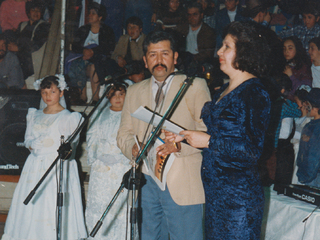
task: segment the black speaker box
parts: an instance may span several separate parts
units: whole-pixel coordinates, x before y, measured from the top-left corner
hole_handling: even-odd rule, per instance
[[[30,152],[24,146],[24,138],[26,127],[26,116],[29,108],[33,107],[38,109],[39,107],[41,98],[40,93],[34,90],[6,89],[0,89],[0,175],[18,175],[20,174],[26,159]]]

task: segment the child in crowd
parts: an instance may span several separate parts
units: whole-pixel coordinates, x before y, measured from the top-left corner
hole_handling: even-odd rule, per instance
[[[187,21],[186,16],[186,14],[182,7],[181,3],[180,5],[180,0],[165,0],[164,3],[163,9],[159,14],[157,22],[162,24],[164,28],[169,27],[176,27],[177,24],[182,24],[186,22]]]
[[[303,25],[299,25],[287,30],[282,30],[284,31],[279,32],[278,36],[281,38],[285,38],[291,36],[297,36],[301,41],[306,52],[308,52],[308,45],[310,40],[315,37],[319,37],[320,35],[320,26],[316,23],[319,21],[319,17],[320,15],[319,10],[318,3],[310,1],[306,3],[304,8],[302,12],[303,14]]]
[[[289,92],[292,96],[296,90],[302,85],[307,85],[311,87],[312,83],[311,68],[311,63],[304,49],[300,40],[295,36],[290,36],[292,37],[285,38],[283,44],[283,50],[284,56],[287,62],[287,65],[284,73],[288,75],[292,82],[292,90]]]
[[[299,182],[311,186],[320,188],[320,150],[319,146],[320,138],[320,88],[312,88],[307,97],[308,101],[311,105],[310,116],[311,117],[315,118],[305,126],[302,131],[302,135],[300,141],[299,151],[298,155],[297,160],[298,169],[297,174]]]
[[[307,96],[311,89],[308,85],[303,85],[299,87],[299,88],[294,94],[294,99],[302,113],[301,117],[299,118],[294,118],[295,124],[295,133],[292,140],[291,141],[293,145],[294,149],[295,158],[294,169],[293,173],[292,184],[300,184],[296,175],[297,171],[298,167],[297,169],[296,161],[299,149],[299,144],[302,130],[305,125],[310,122],[311,119],[309,115],[310,111],[309,106],[307,100]]]
[[[143,23],[141,19],[135,16],[131,16],[133,17],[128,18],[126,22],[126,26],[127,34],[121,36],[112,54],[111,58],[115,60],[121,68],[126,67],[124,66],[134,60],[142,60],[143,56],[143,42],[146,36],[143,32]]]
[[[123,106],[126,93],[126,86],[118,83],[112,88],[107,97],[111,103],[107,107],[100,112],[96,112],[91,119],[87,134],[88,163],[91,167],[87,204],[86,213],[86,220],[88,231],[92,230],[121,184],[122,178],[125,172],[130,169],[129,160],[122,154],[120,149],[117,147],[116,138],[120,123],[121,113]],[[127,189],[118,196],[117,200],[108,213],[101,228],[95,237],[99,239],[126,239],[126,209]]]
[[[309,42],[309,54],[312,61],[312,64],[311,69],[313,81],[312,82],[312,87],[315,88],[320,88],[320,37],[318,37],[311,39]]]
[[[59,164],[49,173],[44,181],[40,186],[27,206],[22,203],[44,174],[58,155],[57,151],[60,146],[60,140],[62,135],[67,139],[74,131],[81,120],[81,116],[78,112],[71,113],[63,107],[60,103],[66,84],[62,75],[57,76],[49,76],[35,82],[35,89],[41,90],[41,96],[45,105],[44,109],[36,110],[34,107],[29,109],[27,117],[27,127],[25,135],[25,146],[29,149],[31,153],[28,157],[24,166],[18,183],[15,190],[5,227],[2,240],[18,240],[26,239],[41,240],[45,239],[50,240],[55,240],[57,237],[57,199],[59,172]],[[63,200],[61,231],[61,239],[66,240],[74,240],[88,237],[87,236],[84,219],[80,185],[77,164],[73,158],[76,152],[73,151],[68,161],[62,161],[64,169],[62,191],[65,192]],[[75,150],[78,141],[74,141],[71,146]]]

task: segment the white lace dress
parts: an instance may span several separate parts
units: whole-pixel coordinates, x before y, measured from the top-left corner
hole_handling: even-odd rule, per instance
[[[121,117],[121,112],[112,111],[108,106],[101,112],[93,115],[87,132],[87,141],[88,163],[91,167],[87,204],[86,207],[86,221],[89,234],[104,212],[110,201],[118,189],[122,181],[123,174],[130,169],[129,161],[121,152],[117,145],[116,140],[117,132],[119,128]],[[108,239],[126,240],[126,234],[127,196],[128,190],[124,189],[108,213],[100,229],[93,240]],[[130,229],[130,223],[128,223],[128,229]]]
[[[57,150],[60,145],[60,136],[64,135],[66,139],[76,128],[81,118],[80,113],[70,113],[67,109],[55,114],[44,114],[42,110],[37,110],[30,107],[27,117],[27,127],[25,137],[25,145],[28,149],[31,145],[33,149],[28,157],[24,166],[18,183],[15,190],[2,238],[2,240],[57,240],[56,231],[57,213],[56,204],[59,174],[59,165],[53,168],[45,180],[40,186],[27,206],[22,203],[35,186],[57,156]],[[62,211],[62,225],[61,239],[66,240],[74,240],[88,237],[85,226],[79,178],[77,164],[75,160],[64,161],[63,189],[64,199]],[[77,142],[71,146],[75,149]],[[70,159],[74,156],[74,151]]]

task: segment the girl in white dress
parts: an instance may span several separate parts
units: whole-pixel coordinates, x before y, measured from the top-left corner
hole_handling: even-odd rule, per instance
[[[54,167],[38,189],[27,206],[22,203],[58,155],[57,150],[60,145],[60,138],[62,134],[67,139],[73,132],[81,120],[81,115],[75,112],[71,113],[58,103],[63,96],[63,90],[67,87],[63,77],[49,76],[41,80],[37,80],[35,83],[36,90],[41,89],[41,96],[46,108],[38,110],[30,108],[27,115],[27,127],[25,135],[25,145],[31,152],[26,161],[14,193],[11,205],[7,219],[2,240],[57,240],[57,209],[56,205],[59,175],[59,164]],[[73,158],[75,150],[69,160],[63,162],[64,173],[63,174],[63,200],[61,232],[61,239],[66,240],[74,240],[88,237],[87,236],[84,219],[78,170],[76,162]],[[77,140],[71,145],[74,150],[77,144]]]
[[[87,133],[87,141],[88,163],[91,167],[87,204],[86,213],[86,221],[89,234],[97,222],[101,217],[107,206],[121,184],[123,174],[130,169],[130,161],[122,154],[120,149],[117,147],[116,138],[119,127],[121,117],[121,113],[125,97],[126,87],[121,84],[115,84],[108,96],[111,105],[107,105],[102,111],[98,111],[92,116]],[[126,214],[127,206],[126,202],[127,196],[126,188],[119,196],[105,218],[102,226],[93,239],[97,240],[108,239],[126,240]],[[128,229],[131,229],[129,224]]]

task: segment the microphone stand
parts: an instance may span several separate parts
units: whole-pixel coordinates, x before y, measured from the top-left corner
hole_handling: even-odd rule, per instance
[[[105,91],[100,99],[81,124],[69,138],[64,143],[63,136],[61,136],[61,144],[58,150],[58,155],[56,158],[33,189],[26,198],[23,203],[26,205],[28,204],[35,194],[37,190],[48,175],[60,159],[63,161],[68,158],[72,151],[71,144],[83,128],[104,98],[110,91],[116,81],[107,80],[111,82],[110,85],[111,87]],[[61,240],[61,233],[62,215],[63,197],[63,193],[61,192],[62,188],[62,179],[63,173],[62,166],[63,162],[61,162],[60,167],[60,177],[59,190],[57,198],[58,213],[57,234],[57,240]]]
[[[187,77],[184,81],[181,87],[173,100],[170,105],[152,134],[143,148],[139,153],[137,157],[134,165],[138,166],[142,158],[151,144],[155,141],[157,135],[158,136],[163,125],[165,120],[170,118],[183,97],[190,86],[192,84],[195,77]],[[104,219],[111,208],[113,204],[125,186],[124,179],[117,191],[99,220],[90,234],[91,237],[94,237],[99,230],[102,225]],[[135,239],[134,238],[134,231],[133,233],[134,225],[133,227],[134,221],[131,221],[131,240]],[[138,180],[133,179],[131,183],[133,189],[136,189],[135,185]],[[131,172],[135,173],[135,166],[133,166]],[[134,198],[131,203],[134,204]],[[136,213],[135,210],[130,211]],[[133,219],[132,215],[130,219]],[[136,218],[136,214],[134,217]],[[134,192],[133,195],[134,197]],[[133,204],[132,207],[133,209]]]

